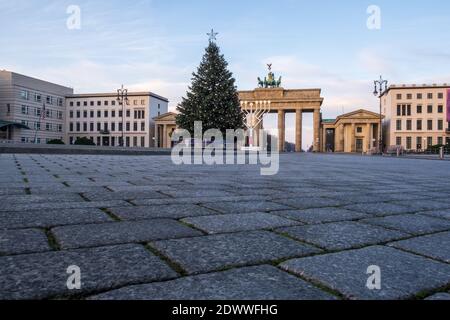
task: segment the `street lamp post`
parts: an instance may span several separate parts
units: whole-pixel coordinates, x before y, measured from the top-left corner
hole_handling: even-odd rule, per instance
[[[383,79],[381,75],[379,80],[375,80],[374,83],[375,90],[374,91],[374,95],[379,98],[380,117],[379,130],[379,153],[382,154],[383,152],[383,131],[382,124],[383,120],[382,111],[382,97],[387,90],[388,88],[388,81]]]
[[[124,88],[123,84],[120,89],[117,90],[117,100],[120,106],[121,104],[122,108],[122,118],[121,139],[120,146],[123,147],[124,145],[124,112],[125,114],[124,106],[128,101],[128,90]]]

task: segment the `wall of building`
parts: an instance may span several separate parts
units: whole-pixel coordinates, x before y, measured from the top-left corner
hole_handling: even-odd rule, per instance
[[[56,139],[64,139],[65,127],[65,97],[73,93],[73,89],[55,84],[45,81],[6,71],[0,71],[0,119],[24,124],[28,126],[31,130],[13,128],[12,139],[15,142],[23,142],[34,143],[36,138],[36,143],[45,143],[49,140]],[[46,112],[44,113],[44,104]]]
[[[385,135],[385,141],[388,146],[394,146],[399,144],[408,150],[425,150],[431,145],[436,145],[440,143],[445,143],[450,136],[447,132],[450,125],[447,121],[447,90],[450,86],[421,86],[411,87],[401,86],[390,87],[390,91],[382,98],[383,108],[386,117],[385,126],[386,130]],[[400,121],[402,127],[397,127],[397,121]],[[427,127],[430,120],[431,128]],[[400,116],[398,113],[398,107],[400,107]],[[431,112],[427,109],[431,106]]]
[[[160,112],[164,112],[168,107],[168,102],[161,97],[153,95],[149,93],[128,93],[128,103],[122,107],[116,100],[116,94],[75,95],[71,97],[67,98],[67,128],[66,142],[70,144],[75,142],[77,138],[87,137],[93,141],[96,145],[105,146],[119,146],[123,135],[124,142],[124,146],[129,147],[154,147],[154,123],[152,118]],[[121,114],[123,109],[123,120]]]

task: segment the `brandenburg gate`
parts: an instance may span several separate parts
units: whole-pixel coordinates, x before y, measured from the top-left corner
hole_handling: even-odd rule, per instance
[[[303,113],[313,113],[314,140],[313,151],[320,152],[321,138],[320,130],[321,120],[321,108],[323,101],[321,94],[321,89],[301,89],[287,90],[281,87],[281,77],[277,81],[271,69],[271,65],[269,65],[269,74],[263,81],[258,77],[259,88],[251,91],[239,91],[239,98],[243,111],[247,111],[260,105],[271,105],[267,112],[270,113],[278,113],[278,150],[281,152],[285,151],[286,127],[285,129],[286,119],[286,113],[295,113],[296,124],[295,145],[296,152],[302,152],[302,133]],[[258,126],[257,133],[262,127],[262,121]]]

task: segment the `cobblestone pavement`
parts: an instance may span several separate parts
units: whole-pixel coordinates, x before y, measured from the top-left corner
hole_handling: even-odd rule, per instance
[[[281,155],[280,174],[270,177],[261,175],[257,166],[174,166],[168,156],[1,155],[0,162],[0,299],[293,299],[450,299],[450,162],[335,155]],[[68,290],[68,266],[79,266],[81,273],[81,290]],[[381,290],[370,290],[367,286],[369,266],[379,266],[381,273]]]

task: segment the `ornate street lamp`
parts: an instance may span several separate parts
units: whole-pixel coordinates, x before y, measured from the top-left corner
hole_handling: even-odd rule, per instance
[[[124,88],[123,84],[120,89],[117,90],[117,100],[120,106],[121,104],[122,108],[122,128],[121,132],[122,138],[121,136],[120,146],[123,147],[124,145],[124,113],[125,115],[124,105],[128,103],[128,90]]]
[[[379,153],[383,155],[383,131],[382,124],[383,120],[382,111],[382,97],[387,90],[388,88],[388,81],[383,79],[380,75],[380,79],[374,81],[374,86],[375,88],[373,93],[374,95],[375,96],[379,98],[380,115],[379,132]]]

